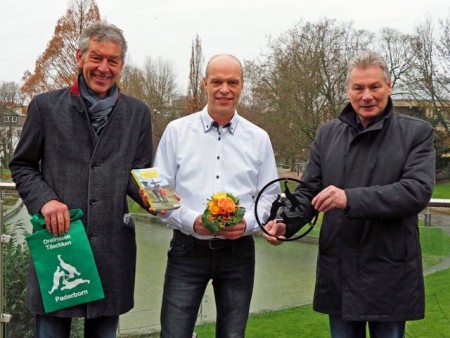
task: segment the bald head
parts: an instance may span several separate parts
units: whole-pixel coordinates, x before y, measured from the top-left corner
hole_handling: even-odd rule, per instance
[[[206,79],[209,75],[210,66],[215,63],[218,62],[236,63],[239,67],[240,71],[240,76],[242,83],[243,81],[243,70],[242,65],[238,58],[230,54],[219,54],[214,56],[208,61],[205,72],[205,77]]]
[[[213,119],[221,125],[230,121],[234,114],[243,86],[243,76],[241,64],[237,58],[231,55],[225,54],[217,55],[210,59],[207,65],[203,81],[204,87],[208,97],[208,112]]]

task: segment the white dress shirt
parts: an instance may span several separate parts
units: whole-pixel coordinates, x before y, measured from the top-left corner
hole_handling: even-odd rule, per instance
[[[277,170],[272,147],[268,134],[262,129],[240,116],[235,112],[228,128],[213,126],[213,120],[208,113],[206,107],[201,111],[170,122],[164,131],[157,150],[154,163],[167,178],[168,182],[181,197],[180,203],[181,207],[159,216],[171,227],[198,238],[207,239],[213,236],[202,236],[195,233],[193,227],[195,219],[203,213],[211,196],[218,192],[225,192],[230,193],[239,198],[241,204],[246,210],[244,217],[247,225],[245,235],[251,234],[259,230],[254,211],[254,202],[260,190],[269,182],[278,178]],[[258,216],[261,221],[267,218],[272,202],[280,191],[278,184],[273,184],[264,193],[258,204]]]

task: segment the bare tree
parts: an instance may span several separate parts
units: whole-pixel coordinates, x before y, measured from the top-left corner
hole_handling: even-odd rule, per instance
[[[440,30],[436,30],[433,22],[430,18],[426,18],[425,21],[417,26],[409,41],[409,45],[405,47],[410,49],[412,57],[411,61],[411,66],[404,75],[401,82],[404,96],[414,104],[410,109],[409,114],[417,116],[430,122],[435,129],[436,136],[435,141],[435,145],[437,152],[437,171],[442,172],[446,171],[450,174],[450,162],[447,155],[450,151],[450,92],[449,69],[450,63],[448,58],[449,50],[446,44],[448,40],[449,20],[441,22]]]
[[[20,131],[17,127],[17,123],[20,118],[15,111],[13,106],[8,102],[7,104],[0,104],[0,120],[1,118],[0,127],[0,169],[7,168],[9,163],[11,159],[16,145],[20,135]]]
[[[22,77],[23,83],[21,90],[25,98],[30,98],[39,93],[63,87],[72,84],[78,73],[75,57],[78,41],[81,31],[91,23],[100,19],[100,15],[95,0],[72,0],[65,15],[59,19],[55,27],[54,34],[43,53],[38,58],[35,64],[35,68],[33,72],[27,70]]]
[[[438,38],[436,49],[437,48],[440,77],[439,80],[439,84],[441,88],[442,100],[441,104],[447,108],[450,108],[450,10],[447,19],[440,21],[440,35]],[[450,116],[447,117],[450,119]]]
[[[436,127],[443,128],[448,135],[449,128],[446,116],[442,108],[448,108],[449,93],[448,84],[446,81],[446,66],[441,61],[440,55],[437,46],[438,46],[433,23],[428,18],[425,22],[417,26],[416,31],[413,37],[412,50],[414,54],[414,66],[406,82],[410,97],[423,107],[421,118],[427,119]]]
[[[16,114],[16,110],[21,107],[20,86],[14,82],[2,82],[0,85],[0,136],[0,169],[7,168],[19,137],[19,130],[16,126],[17,120],[19,118]]]
[[[12,107],[16,107],[21,105],[21,101],[20,88],[19,84],[11,81],[12,82],[2,82],[0,85],[0,105],[8,105]]]
[[[122,82],[123,91],[142,100],[150,106],[152,111],[153,142],[156,147],[167,124],[172,120],[181,116],[183,109],[178,100],[179,96],[175,80],[176,79],[172,62],[161,58],[154,59],[147,56],[144,66],[142,70],[134,66],[127,65],[122,75]]]
[[[190,68],[189,80],[188,87],[188,91],[185,110],[186,114],[189,114],[201,110],[206,103],[204,89],[202,83],[203,76],[202,73],[204,62],[204,58],[202,53],[202,49],[201,40],[197,34],[195,39],[192,43],[191,51]]]
[[[441,34],[438,43],[437,50],[438,48],[440,62],[442,62],[442,68],[444,75],[444,83],[449,85],[450,81],[450,10],[448,17],[444,20],[440,20],[440,30]],[[450,88],[447,87],[447,95],[449,95]]]
[[[122,71],[120,82],[121,87],[124,92],[128,94],[144,101],[146,100],[145,81],[144,75],[142,70],[138,67],[131,64],[126,64]]]
[[[400,32],[391,28],[383,28],[380,32],[379,42],[380,48],[388,64],[391,74],[392,86],[395,90],[393,95],[403,96],[405,94],[404,89],[402,86],[402,80],[407,77],[407,75],[411,70],[413,66],[413,54],[411,46],[412,40],[411,36]]]
[[[19,136],[19,132],[11,123],[5,128],[0,130],[0,153],[1,161],[0,166],[3,170],[3,168],[8,168],[9,163],[13,155],[15,147],[17,143]]]
[[[171,106],[175,98],[177,98],[177,87],[175,81],[176,78],[172,62],[161,58],[153,59],[147,56],[144,66],[144,76],[146,96],[146,101],[156,110],[163,110]]]
[[[351,24],[338,24],[333,20],[325,19],[317,23],[301,22],[274,40],[269,41],[269,54],[261,58],[259,62],[247,62],[245,69],[248,77],[247,84],[250,88],[246,102],[250,102],[264,113],[264,126],[271,136],[275,151],[293,166],[295,159],[306,157],[309,146],[315,136],[317,129],[321,123],[336,116],[346,101],[346,86],[345,82],[346,64],[349,57],[359,49],[368,45],[372,37],[367,31],[354,31]]]
[[[171,61],[164,60],[160,58],[157,59],[147,58],[144,67],[144,73],[146,98],[145,100],[152,108],[153,113],[152,116],[153,131],[154,145],[157,146],[165,128],[168,123],[181,115],[182,108],[174,106],[175,103],[178,96],[177,88],[175,82],[176,77],[173,69],[173,65]]]

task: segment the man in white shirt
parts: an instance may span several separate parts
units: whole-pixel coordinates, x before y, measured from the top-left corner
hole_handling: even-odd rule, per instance
[[[207,106],[201,111],[173,121],[166,128],[157,150],[154,165],[158,167],[181,198],[181,208],[159,215],[174,231],[169,250],[161,314],[161,337],[179,338],[192,336],[200,304],[209,280],[213,281],[217,312],[216,337],[244,337],[253,288],[255,257],[253,234],[259,230],[254,213],[254,202],[259,191],[269,182],[278,178],[274,156],[269,136],[265,131],[238,115],[236,108],[243,86],[243,73],[241,64],[237,58],[231,55],[215,55],[208,63],[203,81],[208,97]],[[209,198],[217,192],[227,192],[237,197],[246,211],[243,220],[232,227],[226,227],[213,234],[203,225],[202,216]],[[271,198],[258,202],[262,214],[270,212]],[[279,193],[279,187],[274,185],[268,193],[275,196]]]

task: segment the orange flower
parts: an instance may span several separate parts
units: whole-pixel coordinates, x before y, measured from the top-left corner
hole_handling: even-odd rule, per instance
[[[209,212],[210,210],[211,214],[221,214],[221,210],[219,206],[217,204],[215,200],[211,200],[208,204]]]
[[[229,226],[232,226],[242,221],[245,212],[245,208],[241,207],[239,203],[239,199],[233,195],[225,192],[220,192],[215,194],[208,200],[207,207],[203,213],[202,218],[205,227],[213,233],[218,231],[222,228]]]
[[[223,199],[218,200],[218,207],[224,212],[221,214],[229,214],[235,212],[236,208],[236,206],[234,202],[231,198],[227,197],[221,198]]]

